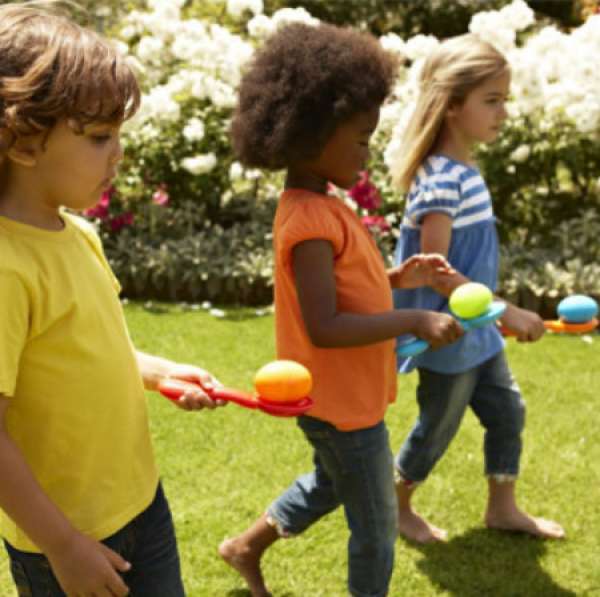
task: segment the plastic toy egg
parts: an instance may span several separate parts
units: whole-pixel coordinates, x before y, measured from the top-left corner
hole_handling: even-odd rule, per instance
[[[296,401],[307,396],[312,387],[312,377],[309,371],[302,364],[289,360],[276,360],[265,365],[259,369],[255,376],[254,381],[255,388],[259,396],[265,400],[286,402]]]
[[[562,300],[559,304],[557,310],[559,317],[565,321],[571,323],[584,323],[589,321],[596,317],[599,309],[596,301],[590,297],[583,295],[573,295]]]
[[[463,319],[469,319],[477,317],[483,314],[489,307],[492,302],[493,296],[489,288],[483,284],[475,282],[469,282],[457,287],[452,293],[449,298],[449,306],[452,313],[456,316]]]

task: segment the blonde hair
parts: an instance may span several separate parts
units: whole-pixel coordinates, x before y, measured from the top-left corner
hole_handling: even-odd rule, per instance
[[[0,6],[0,162],[17,137],[47,132],[61,119],[66,118],[77,133],[81,133],[85,125],[94,122],[120,123],[134,115],[140,105],[140,93],[136,78],[125,60],[111,44],[94,32],[82,27],[52,9],[56,3],[49,2],[13,3]]]
[[[473,34],[465,34],[445,41],[438,46],[434,52],[427,57],[420,75],[420,91],[415,109],[403,137],[403,155],[392,173],[394,183],[404,191],[408,191],[412,180],[421,164],[430,153],[437,140],[448,108],[452,105],[461,104],[472,90],[490,78],[496,78],[509,71],[507,59],[492,45]]]

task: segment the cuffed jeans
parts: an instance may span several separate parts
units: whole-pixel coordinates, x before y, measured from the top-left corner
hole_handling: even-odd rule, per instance
[[[396,468],[401,478],[407,482],[421,482],[425,480],[456,434],[466,409],[470,406],[485,429],[484,443],[485,471],[486,476],[502,478],[517,478],[522,444],[521,435],[525,419],[525,406],[518,387],[509,370],[504,351],[472,369],[458,374],[442,374],[419,368],[419,383],[417,391],[419,414],[416,423],[396,457]]]
[[[132,564],[131,570],[123,575],[124,581],[130,589],[129,597],[184,597],[185,593],[181,579],[180,564],[171,514],[160,483],[155,497],[150,506],[119,531],[102,542]],[[19,597],[65,597],[51,569],[47,558],[42,554],[19,551],[5,542],[5,546],[9,555],[11,572],[16,585]]]
[[[314,471],[300,477],[270,506],[267,515],[283,537],[301,533],[319,519],[339,506],[343,506],[350,534],[348,545],[348,586],[350,594],[356,597],[384,597],[387,593],[393,567],[394,545],[397,535],[397,503],[393,479],[393,461],[387,429],[383,421],[372,427],[355,431],[340,431],[328,423],[304,415],[298,419],[298,424],[314,449]]]

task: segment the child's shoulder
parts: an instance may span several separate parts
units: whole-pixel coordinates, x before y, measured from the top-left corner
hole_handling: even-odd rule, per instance
[[[441,193],[447,198],[459,199],[465,191],[475,185],[484,184],[479,170],[475,167],[441,154],[432,154],[425,159],[417,171],[411,185],[408,196],[409,201],[413,201],[424,194],[437,194]]]
[[[278,205],[278,212],[282,215],[289,217],[293,214],[293,218],[297,221],[303,219],[312,220],[315,218],[323,218],[334,217],[339,211],[343,212],[346,207],[341,199],[337,197],[319,193],[297,189],[291,189],[283,192]]]
[[[61,216],[65,220],[76,229],[85,235],[97,237],[97,233],[94,225],[89,221],[82,216],[66,211],[61,211]]]
[[[417,175],[421,180],[434,182],[437,181],[443,181],[460,183],[469,178],[475,175],[479,175],[479,171],[474,167],[442,154],[432,154],[426,158],[419,169]]]
[[[88,220],[83,217],[67,211],[62,211],[61,215],[67,223],[69,225],[76,231],[82,235],[93,245],[94,249],[101,249],[102,245],[100,238],[94,225]]]

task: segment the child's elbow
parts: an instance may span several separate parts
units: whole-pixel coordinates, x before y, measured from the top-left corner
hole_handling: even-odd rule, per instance
[[[315,347],[320,348],[332,348],[336,346],[335,339],[334,337],[327,328],[319,326],[315,326],[307,328],[308,335],[311,342]]]

